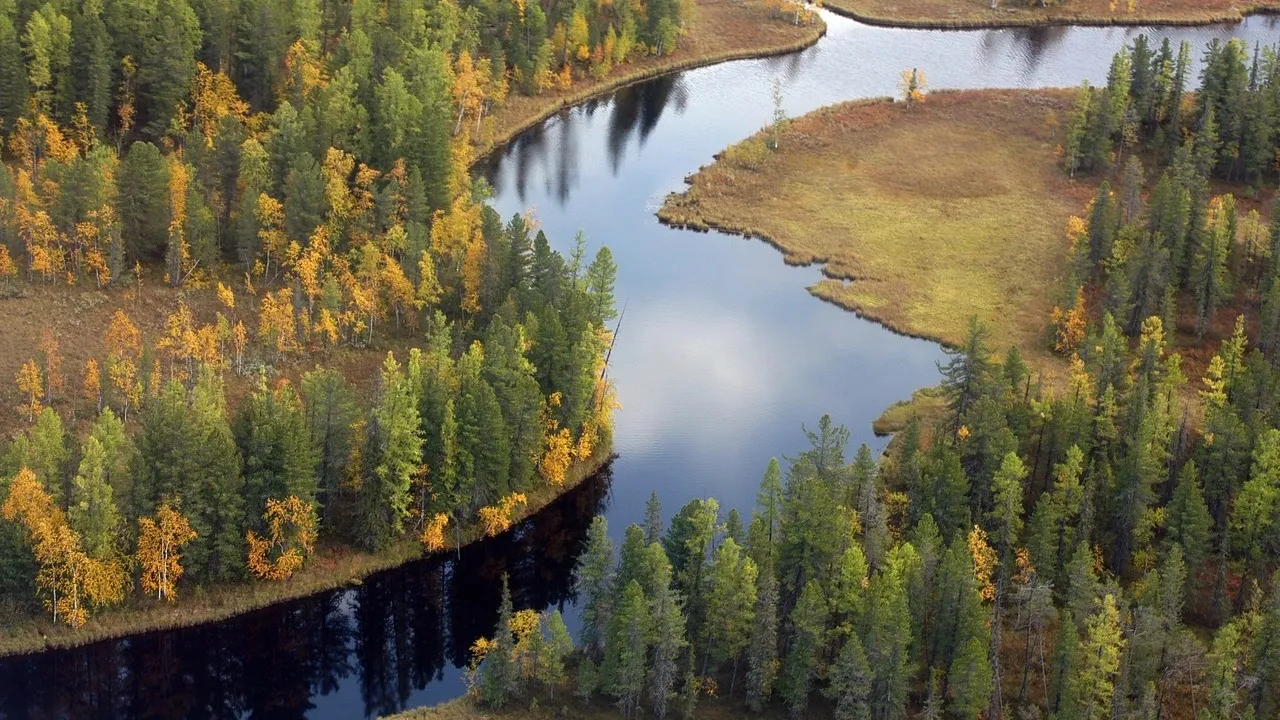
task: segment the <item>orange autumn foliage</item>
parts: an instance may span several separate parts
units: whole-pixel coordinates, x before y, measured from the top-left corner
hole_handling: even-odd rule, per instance
[[[1066,355],[1075,351],[1083,341],[1087,327],[1087,313],[1083,288],[1079,288],[1076,293],[1075,302],[1071,308],[1065,311],[1055,306],[1051,313],[1051,320],[1054,330],[1054,351]]]
[[[239,98],[235,86],[223,71],[213,72],[202,63],[196,62],[196,74],[192,81],[193,122],[204,137],[208,147],[212,147],[218,131],[219,120],[227,115],[241,122],[246,119],[249,109],[248,103]]]
[[[268,526],[268,537],[260,537],[251,530],[247,533],[248,553],[248,568],[261,579],[284,580],[300,569],[313,550],[316,537],[316,520],[313,505],[305,502],[295,496],[290,496],[283,500],[268,498],[266,510],[262,517]]]
[[[427,522],[420,536],[420,540],[428,552],[435,552],[445,548],[444,532],[449,522],[448,515],[441,513],[436,515]]]
[[[0,510],[0,517],[16,522],[23,527],[39,568],[36,579],[37,591],[45,596],[44,605],[51,611],[55,622],[61,621],[76,629],[86,622],[89,608],[105,606],[122,602],[128,579],[123,567],[117,561],[91,558],[82,551],[80,537],[68,526],[65,514],[54,502],[31,470],[23,467],[12,481],[8,498]]]
[[[107,373],[109,378],[121,397],[122,413],[126,418],[129,405],[135,405],[140,401],[141,389],[139,381],[139,363],[142,355],[141,334],[136,326],[122,310],[116,310],[104,338],[104,344],[107,350]]]
[[[990,601],[995,599],[995,587],[993,581],[993,576],[998,560],[996,552],[990,545],[985,531],[980,527],[975,525],[967,538],[967,545],[974,564],[974,571],[979,590],[984,600]]]
[[[92,358],[86,361],[84,380],[82,386],[82,397],[100,412],[102,407],[102,395],[101,376],[99,366],[96,360]]]
[[[28,360],[20,369],[15,379],[19,393],[23,395],[25,400],[17,409],[26,415],[29,422],[33,422],[42,409],[41,396],[43,389],[43,380],[39,367],[34,360]]]
[[[511,527],[514,510],[528,502],[525,495],[521,493],[514,493],[505,497],[496,505],[479,508],[478,515],[486,536],[492,536],[502,533]]]
[[[154,518],[145,517],[139,519],[139,537],[136,558],[142,571],[141,582],[143,591],[148,594],[155,593],[158,600],[176,601],[176,583],[183,573],[180,552],[182,547],[197,536],[184,516],[166,503],[158,507]]]

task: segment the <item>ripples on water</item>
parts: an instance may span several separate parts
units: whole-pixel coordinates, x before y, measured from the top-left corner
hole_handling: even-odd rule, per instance
[[[868,27],[824,12],[830,33],[816,47],[792,56],[725,64],[646,82],[561,114],[526,133],[490,160],[486,173],[498,192],[493,203],[505,217],[533,205],[553,243],[563,250],[581,228],[595,245],[609,243],[619,266],[617,297],[627,308],[610,369],[625,408],[617,414],[616,459],[610,472],[565,497],[511,535],[464,552],[461,560],[419,562],[372,577],[358,588],[287,603],[229,621],[0,662],[0,718],[91,717],[362,717],[443,701],[459,694],[466,647],[494,624],[501,572],[510,572],[518,606],[539,608],[571,602],[570,573],[592,514],[605,509],[614,535],[641,518],[649,491],[659,491],[668,516],[692,497],[715,496],[727,507],[749,508],[768,457],[803,448],[802,422],[812,423],[825,411],[850,428],[854,442],[881,448],[869,425],[885,406],[936,380],[937,345],[898,336],[809,296],[804,288],[820,278],[816,268],[787,268],[775,250],[757,241],[664,228],[652,216],[661,199],[716,152],[770,122],[774,78],[781,80],[787,112],[794,116],[839,100],[895,94],[902,69],[920,67],[932,88],[1035,87],[1103,83],[1112,54],[1143,30],[1135,28],[1049,28],[940,32]],[[1144,30],[1155,39],[1191,40],[1199,48],[1214,38],[1276,43],[1280,18],[1255,17],[1238,26]]]

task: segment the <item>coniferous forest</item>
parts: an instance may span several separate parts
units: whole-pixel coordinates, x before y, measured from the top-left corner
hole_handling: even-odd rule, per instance
[[[1208,44],[1198,91],[1188,88],[1189,48],[1153,47],[1141,36],[1115,58],[1106,88],[1081,88],[1059,156],[1065,172],[1098,178],[1096,198],[1067,227],[1071,258],[1064,282],[1065,308],[1054,311],[1045,342],[1068,359],[1060,379],[1030,368],[1016,347],[997,354],[977,318],[943,365],[939,412],[913,417],[879,461],[864,444],[849,458],[849,432],[825,416],[807,432],[809,448],[766,469],[750,519],[709,499],[693,499],[664,526],[656,494],[643,525],[631,525],[616,549],[601,518],[593,525],[577,577],[583,620],[575,643],[556,616],[504,608],[493,639],[478,642],[471,689],[477,702],[496,708],[566,692],[615,703],[624,717],[698,717],[699,702],[805,718],[813,707],[839,718],[1235,719],[1280,717],[1280,397],[1276,361],[1280,260],[1280,211],[1264,222],[1256,199],[1274,178],[1280,123],[1280,66],[1274,48],[1250,51],[1238,41]],[[1175,340],[1197,356],[1196,383],[1189,383]],[[1203,347],[1228,313],[1235,324],[1218,346]]]
[[[13,435],[0,442],[0,613],[10,621],[40,615],[76,628],[97,612],[137,597],[168,603],[194,588],[243,579],[283,580],[294,574],[319,547],[383,551],[411,537],[430,551],[507,528],[537,488],[563,486],[575,462],[590,464],[607,452],[613,399],[605,375],[616,268],[607,247],[590,254],[581,235],[567,256],[555,251],[531,215],[502,219],[485,203],[490,189],[469,175],[475,146],[493,136],[491,113],[509,93],[537,94],[645,55],[673,52],[682,26],[678,2],[576,3],[341,2],[230,0],[0,2],[0,295],[17,300],[92,288],[116,308],[103,327],[77,327],[73,337],[44,330],[16,371]],[[84,361],[63,362],[72,344]]]

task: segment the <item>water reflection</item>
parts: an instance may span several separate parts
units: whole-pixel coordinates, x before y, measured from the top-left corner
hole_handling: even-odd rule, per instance
[[[458,668],[466,663],[468,649],[479,636],[491,633],[496,618],[501,574],[508,573],[516,607],[563,607],[574,600],[570,574],[584,543],[589,521],[605,508],[612,476],[608,467],[505,535],[463,550],[460,557],[422,561],[372,576],[355,589],[329,592],[255,612],[221,623],[145,635],[0,662],[0,718],[83,718],[372,717],[455,696],[462,690]]]

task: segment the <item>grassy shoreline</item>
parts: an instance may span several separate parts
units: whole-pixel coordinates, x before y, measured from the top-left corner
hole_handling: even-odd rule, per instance
[[[1029,363],[1051,382],[1063,371],[1063,359],[1049,353],[1044,335],[1053,295],[1067,262],[1066,219],[1087,201],[1092,185],[1066,178],[1057,166],[1055,148],[1062,130],[1050,118],[1063,117],[1072,97],[1070,90],[972,91],[935,93],[914,109],[883,97],[825,107],[789,122],[779,135],[779,150],[764,150],[768,129],[717,154],[715,161],[687,178],[687,190],[668,196],[657,216],[666,224],[700,230],[713,230],[759,239],[778,249],[788,265],[820,264],[824,279],[809,289],[813,295],[898,333],[954,347],[963,339],[969,317],[976,314],[992,327],[992,347],[1018,346]],[[878,435],[895,435],[914,414],[926,420],[939,414],[943,401],[935,388],[921,388],[911,398],[887,407],[871,428]]]
[[[994,347],[1017,344],[1029,358],[1055,364],[1041,339],[1052,302],[1046,292],[1065,269],[1067,242],[1063,229],[1067,218],[1085,204],[1093,189],[1086,182],[1069,180],[1058,168],[1054,154],[1061,130],[1046,119],[1064,115],[1072,96],[1070,90],[992,91],[939,92],[914,109],[884,98],[838,104],[790,121],[781,134],[778,151],[762,150],[767,130],[729,148],[689,178],[686,191],[669,196],[658,213],[660,221],[673,226],[720,231],[763,240],[779,250],[789,265],[820,264],[824,279],[809,289],[814,295],[904,335],[955,346],[964,338],[969,318],[975,314],[992,325]]]
[[[602,79],[585,78],[576,80],[568,90],[547,92],[537,96],[512,95],[494,114],[494,136],[490,142],[476,145],[476,157],[481,159],[511,142],[517,135],[563,110],[624,87],[672,73],[736,60],[769,57],[798,52],[814,45],[826,32],[826,24],[816,15],[810,24],[798,26],[779,20],[770,19],[768,5],[762,0],[695,0],[689,26],[677,52],[660,58],[651,56],[626,64]]]
[[[1114,10],[1108,0],[1067,0],[1046,8],[1032,8],[1018,0],[1002,0],[1002,6],[993,10],[984,0],[824,0],[823,6],[835,13],[869,25],[887,27],[946,30],[1065,26],[1194,26],[1241,23],[1247,16],[1280,13],[1280,1],[1262,0],[1236,5],[1229,0],[1209,0],[1205,3],[1187,0],[1146,0],[1155,7],[1148,7],[1140,0],[1131,14],[1121,1]]]
[[[135,634],[186,627],[220,621],[272,605],[358,584],[366,577],[428,556],[416,540],[406,538],[384,552],[373,553],[344,548],[322,548],[310,559],[305,567],[288,580],[280,582],[252,581],[221,585],[201,592],[188,590],[172,605],[134,597],[124,607],[111,609],[91,617],[86,625],[77,630],[54,624],[43,615],[0,629],[0,658],[75,647]],[[529,502],[515,514],[513,525],[535,514],[566,492],[578,486],[605,465],[612,456],[612,443],[601,442],[592,456],[571,466],[563,486],[556,489],[544,484],[526,493]],[[478,526],[464,529],[461,545],[465,546],[485,539]],[[457,551],[450,532],[445,547],[439,554]]]

